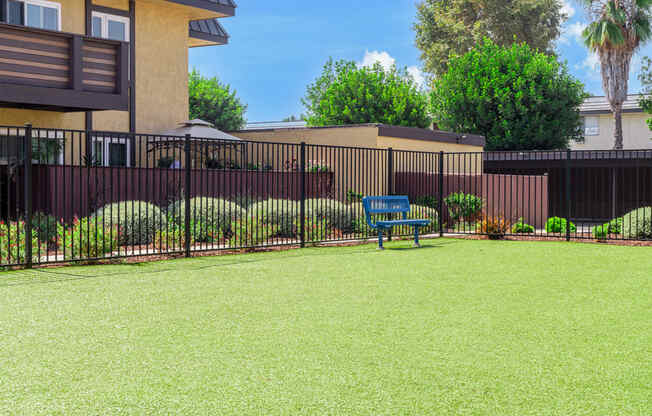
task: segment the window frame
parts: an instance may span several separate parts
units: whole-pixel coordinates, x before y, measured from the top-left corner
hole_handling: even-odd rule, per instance
[[[57,27],[56,31],[62,31],[62,10],[61,3],[47,0],[11,0],[17,3],[23,3],[23,21],[22,26],[29,27],[35,27],[33,26],[27,26],[27,5],[31,5],[48,8],[53,8],[57,10]],[[39,26],[38,29],[51,30],[53,29],[45,29]],[[1,1],[7,1],[7,6],[9,6],[9,2],[6,0]],[[7,13],[9,13],[9,7],[7,7]]]
[[[128,137],[108,136],[93,136],[91,142],[91,153],[94,160],[97,160],[96,143],[102,143],[102,160],[98,162],[101,167],[131,167],[131,141]],[[110,144],[126,144],[126,164],[123,166],[112,166],[110,163]]]
[[[101,19],[101,34],[98,38],[107,39],[111,39],[108,37],[109,31],[109,27],[108,22],[110,20],[121,23],[125,24],[125,38],[124,42],[130,43],[130,17],[122,16],[114,14],[95,11],[92,11],[91,16],[91,27],[92,25],[92,19],[97,17]],[[91,35],[94,37],[98,37],[93,34]]]
[[[600,136],[600,116],[583,116],[582,122],[583,130],[583,137]],[[591,127],[587,127],[587,119],[596,120],[596,125]]]

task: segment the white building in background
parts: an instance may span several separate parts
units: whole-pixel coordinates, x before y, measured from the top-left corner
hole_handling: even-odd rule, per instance
[[[613,115],[606,97],[602,96],[595,96],[587,99],[580,107],[580,112],[582,116],[584,125],[584,142],[571,142],[571,150],[608,150],[613,149],[615,124]],[[652,134],[646,122],[650,116],[642,110],[638,102],[641,95],[629,95],[623,106],[622,122],[623,126],[623,144],[625,149],[652,149]]]

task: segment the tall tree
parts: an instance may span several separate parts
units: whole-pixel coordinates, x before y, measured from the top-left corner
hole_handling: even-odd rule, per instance
[[[406,70],[400,70],[395,67],[386,70],[378,63],[371,67],[359,67],[355,62],[342,60],[335,62],[331,58],[324,66],[322,74],[307,89],[306,95],[302,101],[307,110],[306,120],[309,125],[318,126],[375,123],[424,128],[429,126],[431,122],[427,107],[427,96],[418,86]]]
[[[583,0],[591,20],[583,34],[587,47],[598,54],[600,60],[603,89],[614,115],[615,124],[614,135],[614,149],[623,149],[622,122],[622,106],[627,97],[630,65],[632,57],[641,44],[649,40],[652,34],[650,11],[652,0]]]
[[[246,121],[244,116],[247,109],[247,105],[243,104],[237,96],[235,91],[231,90],[230,86],[222,83],[216,78],[209,78],[203,77],[198,71],[194,70],[189,75],[189,107],[190,118],[194,119],[198,118],[213,124],[215,128],[226,131],[233,131],[238,130],[244,127]]]
[[[581,120],[579,107],[586,95],[582,84],[568,73],[566,67],[554,57],[539,52],[524,44],[512,45],[508,47],[499,46],[487,38],[464,55],[451,58],[447,72],[434,80],[431,98],[431,111],[438,126],[447,130],[480,134],[486,137],[485,150],[554,150],[567,148],[570,141],[582,138]]]
[[[426,71],[436,76],[445,72],[451,55],[463,55],[483,39],[488,38],[500,46],[508,46],[514,43],[526,43],[536,49],[551,54],[554,50],[554,40],[559,37],[561,24],[565,21],[566,15],[562,13],[560,0],[423,0],[418,4],[417,20],[414,26],[416,33],[416,45],[422,52],[421,56]]]

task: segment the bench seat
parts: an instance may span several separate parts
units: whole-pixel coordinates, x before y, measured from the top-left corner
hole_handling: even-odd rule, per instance
[[[391,228],[395,226],[399,226],[403,225],[408,226],[428,226],[431,221],[422,219],[408,219],[404,220],[398,220],[378,221],[375,223],[378,227],[387,228]]]

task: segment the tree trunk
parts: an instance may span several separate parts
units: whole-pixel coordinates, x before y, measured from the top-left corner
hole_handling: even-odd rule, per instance
[[[627,97],[630,62],[632,57],[632,51],[622,48],[606,48],[598,51],[600,59],[603,89],[605,93],[615,119],[614,140],[614,149],[623,149],[622,123],[622,106]]]
[[[617,108],[613,111],[614,115],[615,126],[614,135],[614,150],[623,150],[623,143],[622,120],[622,103],[621,106]]]

